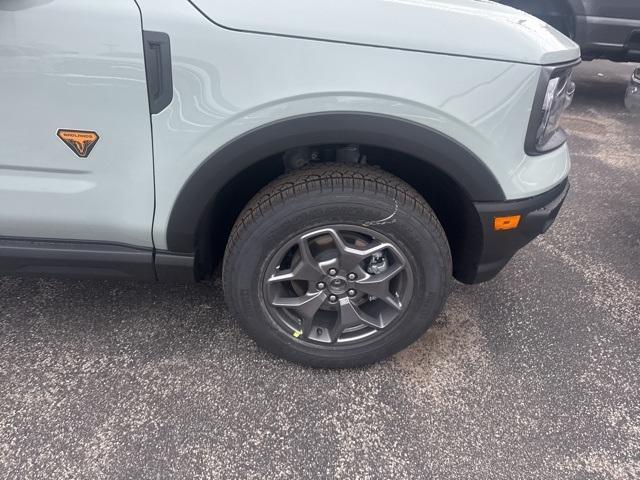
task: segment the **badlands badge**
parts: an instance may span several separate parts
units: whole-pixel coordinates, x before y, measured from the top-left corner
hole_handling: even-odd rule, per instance
[[[89,154],[97,142],[99,138],[96,132],[91,131],[75,130],[59,129],[57,132],[57,136],[78,156],[85,159]]]

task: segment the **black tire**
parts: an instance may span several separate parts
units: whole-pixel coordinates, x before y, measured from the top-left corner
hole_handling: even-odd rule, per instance
[[[223,281],[226,300],[234,316],[258,345],[278,356],[306,366],[333,368],[355,367],[378,361],[399,351],[417,340],[431,324],[441,311],[450,287],[452,268],[450,251],[445,234],[433,211],[416,191],[400,179],[377,168],[357,165],[321,164],[285,175],[272,182],[255,196],[241,213],[232,230],[226,251],[223,268]],[[336,224],[358,227],[364,225],[399,248],[409,265],[407,270],[411,275],[412,294],[390,326],[372,333],[371,340],[345,344],[338,343],[318,344],[292,334],[277,321],[272,304],[266,301],[264,291],[268,267],[273,264],[272,258],[287,242],[306,231]],[[366,300],[379,298],[366,296]]]

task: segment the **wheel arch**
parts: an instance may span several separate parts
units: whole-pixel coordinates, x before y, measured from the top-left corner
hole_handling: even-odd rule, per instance
[[[504,192],[488,167],[467,148],[455,140],[437,131],[412,121],[380,114],[353,112],[329,112],[297,116],[273,122],[249,131],[218,149],[206,159],[184,184],[172,208],[167,229],[167,244],[169,252],[188,254],[196,253],[199,270],[208,270],[215,247],[205,244],[212,238],[217,244],[217,251],[224,247],[229,230],[238,213],[257,191],[284,172],[280,154],[290,149],[303,146],[342,144],[356,144],[399,154],[392,160],[379,166],[398,176],[422,193],[448,185],[461,199],[460,211],[467,217],[469,205],[478,201],[501,201],[505,199]],[[421,186],[421,176],[432,179]]]

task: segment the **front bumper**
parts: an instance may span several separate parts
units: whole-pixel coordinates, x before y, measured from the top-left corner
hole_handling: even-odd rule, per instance
[[[552,189],[540,195],[520,200],[491,203],[485,202],[479,202],[474,204],[480,219],[482,234],[482,247],[472,268],[468,269],[465,276],[462,280],[466,283],[478,283],[489,280],[497,275],[517,251],[533,240],[537,236],[547,231],[554,221],[567,195],[570,183],[566,180]],[[500,231],[494,231],[494,221],[496,217],[502,217],[512,215],[522,215],[518,227],[512,230]]]

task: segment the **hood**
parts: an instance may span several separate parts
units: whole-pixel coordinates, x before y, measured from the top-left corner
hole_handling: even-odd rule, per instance
[[[579,58],[580,50],[576,44],[549,25],[521,11],[485,0],[190,0],[202,13],[219,26],[234,30],[385,47],[535,64],[549,64],[567,62]]]

